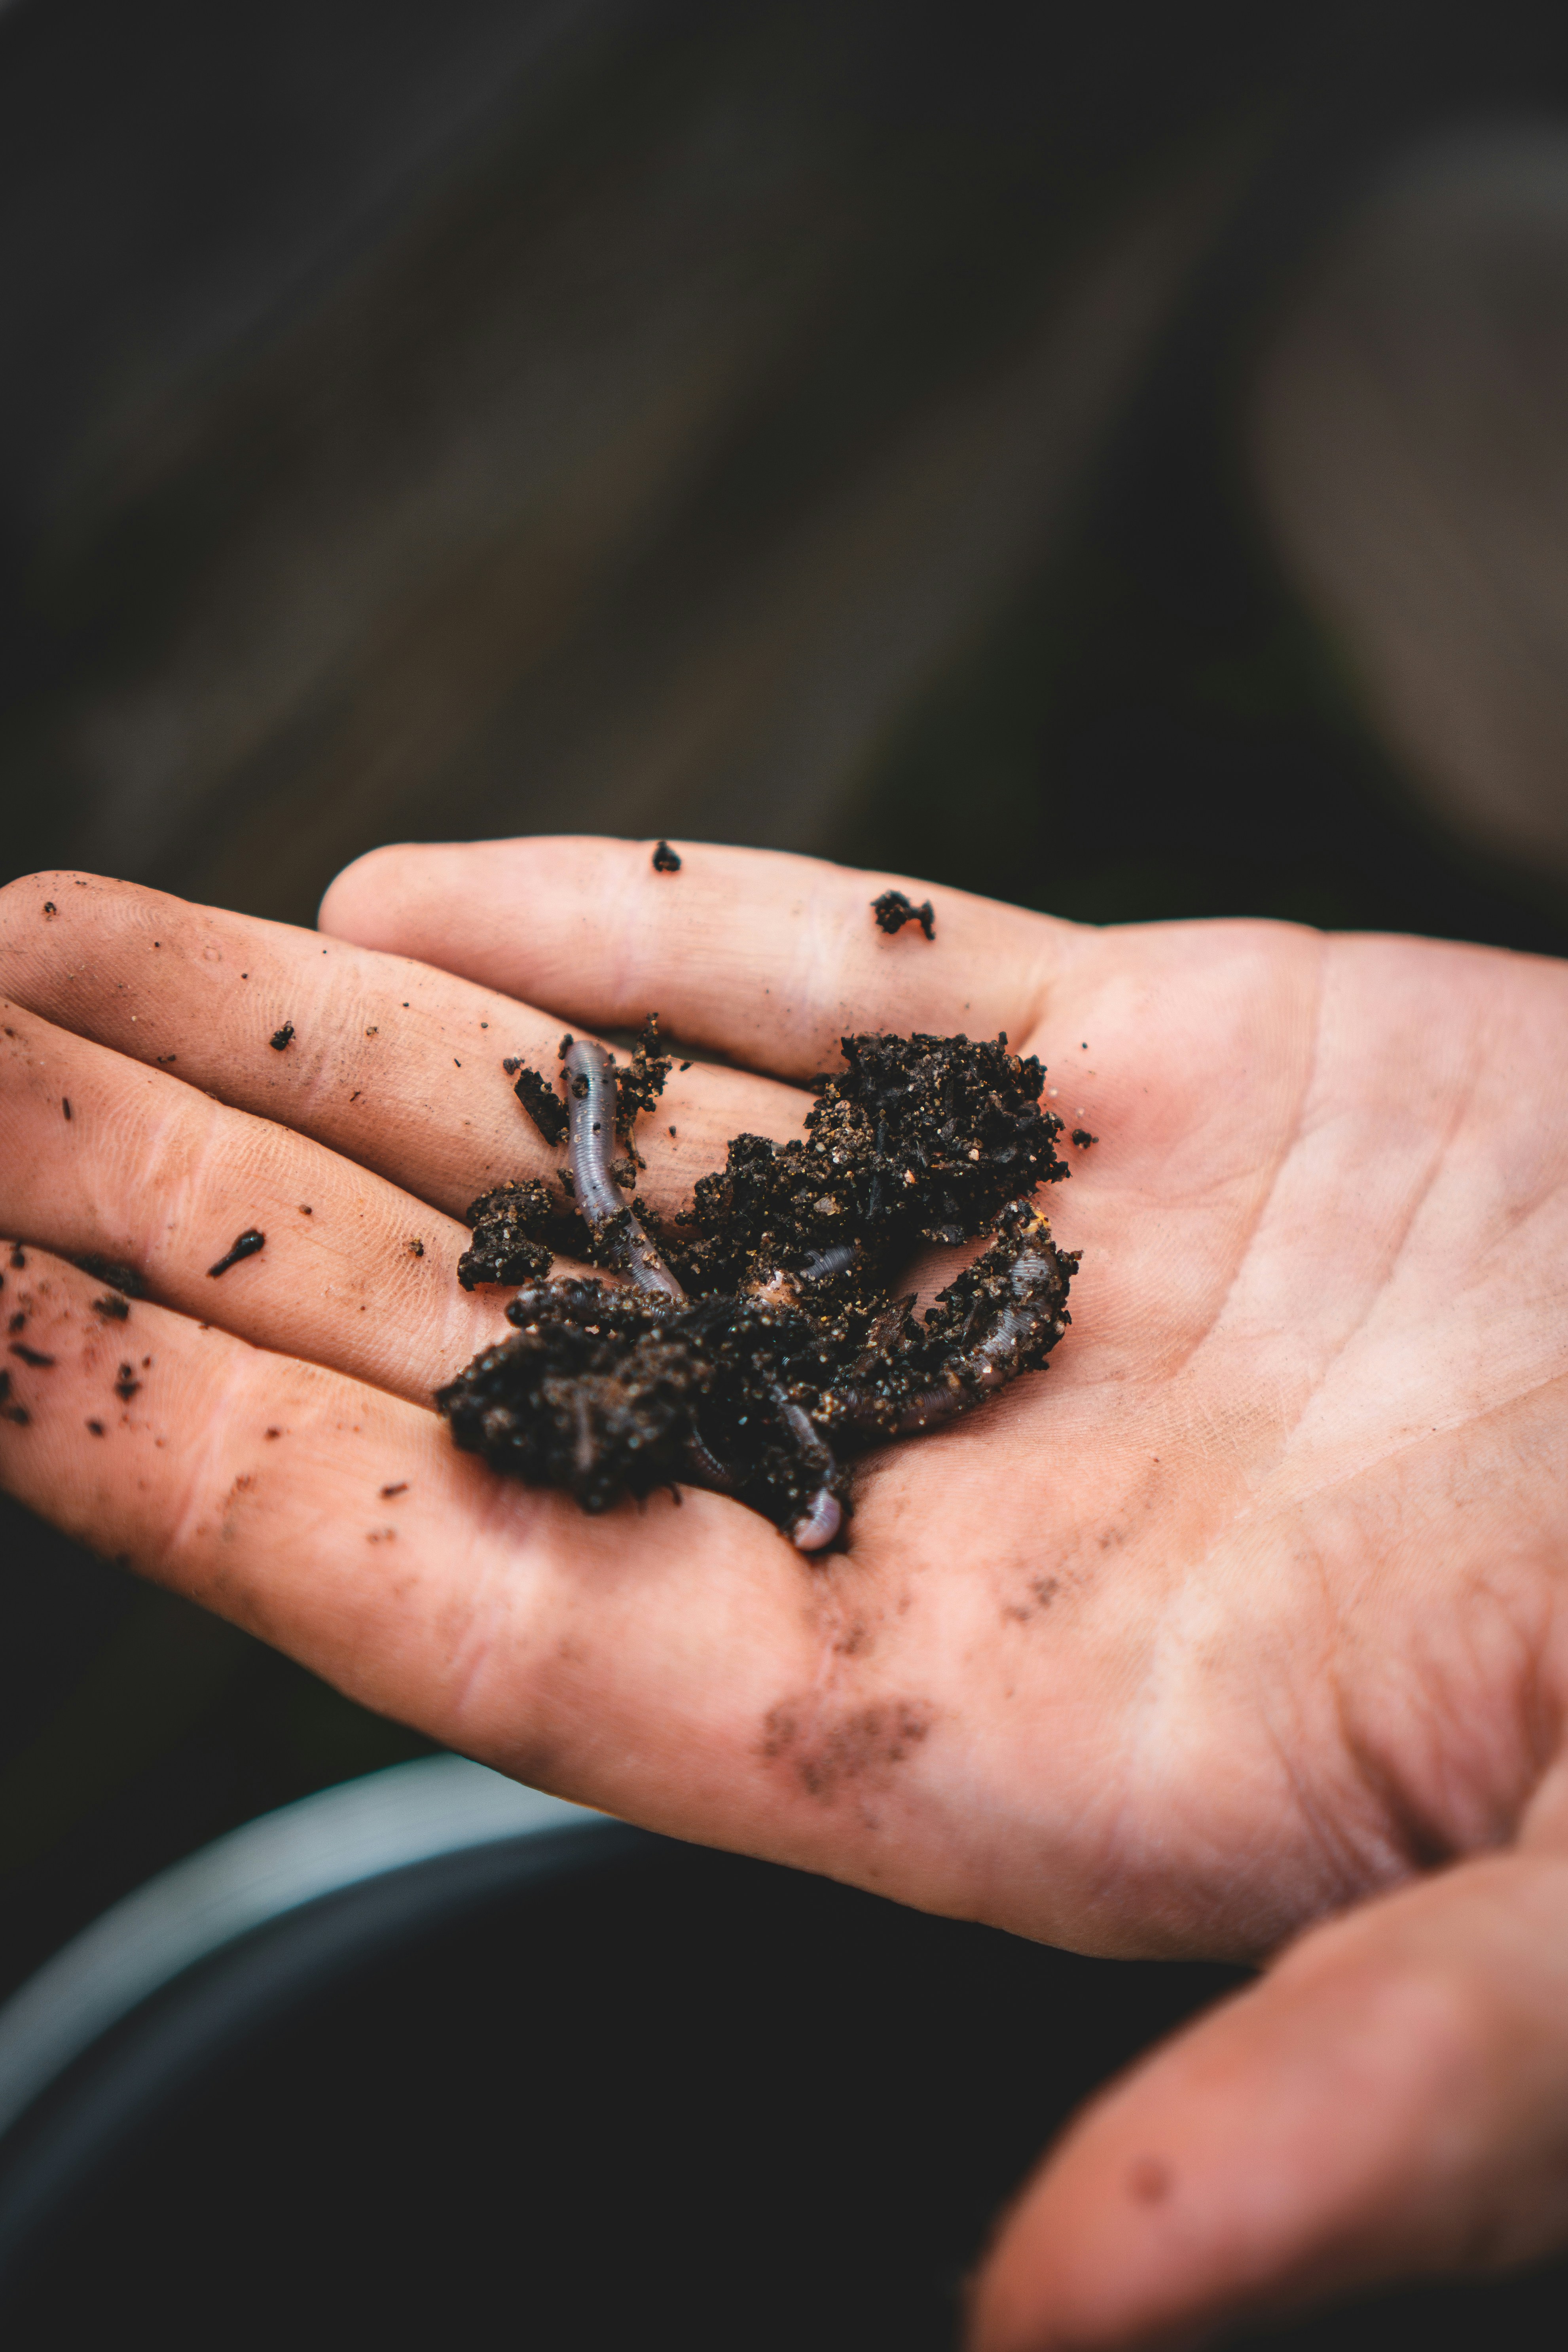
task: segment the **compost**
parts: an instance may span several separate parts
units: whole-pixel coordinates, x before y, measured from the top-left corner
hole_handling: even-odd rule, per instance
[[[998,1039],[865,1034],[842,1039],[844,1069],[820,1081],[804,1138],[783,1145],[746,1133],[730,1141],[724,1167],[699,1181],[689,1210],[661,1220],[637,1193],[636,1118],[654,1108],[671,1065],[653,1020],[624,1064],[601,1045],[563,1037],[553,1075],[507,1062],[518,1097],[547,1144],[566,1143],[555,1181],[514,1180],[474,1202],[460,1281],[521,1285],[506,1311],[514,1333],[486,1349],[437,1396],[456,1441],[502,1472],[567,1490],[591,1513],[680,1481],[725,1490],[769,1518],[808,1553],[831,1546],[848,1517],[850,1461],[868,1446],[937,1428],[1044,1362],[1069,1323],[1067,1302],[1078,1254],[1058,1248],[1035,1195],[1069,1172],[1055,1146],[1063,1122],[1041,1106],[1044,1068]],[[899,1279],[921,1244],[955,1245],[983,1238],[987,1245],[922,1315]],[[556,1253],[584,1255],[612,1279],[545,1280]]]

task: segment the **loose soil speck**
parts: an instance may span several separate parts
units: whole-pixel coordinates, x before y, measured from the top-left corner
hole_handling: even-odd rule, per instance
[[[916,923],[928,941],[934,940],[935,919],[933,904],[928,900],[917,908],[902,891],[889,889],[871,903],[877,925],[885,934],[895,935],[908,923]]]
[[[239,1234],[226,1254],[207,1269],[209,1278],[217,1278],[237,1264],[259,1252],[265,1246],[266,1235],[260,1230],[252,1228]]]
[[[556,1146],[565,1139],[568,1124],[568,1114],[565,1105],[548,1081],[534,1070],[517,1063],[512,1066],[518,1070],[514,1090],[518,1100],[546,1143]]]

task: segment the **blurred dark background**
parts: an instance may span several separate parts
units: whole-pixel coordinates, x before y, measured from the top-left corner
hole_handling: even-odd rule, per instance
[[[188,0],[11,0],[0,12],[0,830],[5,876],[69,862],[301,923],[339,866],[380,840],[563,829],[716,837],[877,864],[1096,921],[1248,912],[1565,950],[1568,924],[1568,19],[1523,0],[1260,7],[1216,0],[281,0],[253,13]],[[7,1505],[0,1517],[0,1993],[119,1893],[225,1828],[311,1789],[420,1750],[262,1646],[91,1559]]]

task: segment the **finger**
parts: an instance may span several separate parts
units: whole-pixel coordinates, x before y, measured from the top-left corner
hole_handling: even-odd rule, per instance
[[[58,1029],[16,1007],[0,1004],[0,1224],[71,1257],[96,1255],[134,1269],[157,1298],[270,1348],[283,1349],[401,1394],[426,1401],[435,1386],[503,1330],[504,1291],[463,1291],[454,1268],[469,1238],[464,1227],[310,1139],[217,1103],[182,1082]],[[216,1274],[242,1234],[263,1239]],[[13,1345],[30,1345],[16,1327]]]
[[[95,1549],[189,1595],[291,1654],[363,1702],[519,1778],[668,1832],[884,1882],[925,1776],[918,1746],[879,1782],[862,1709],[861,1808],[835,1809],[808,1795],[781,1803],[777,1768],[757,1733],[784,1692],[811,1684],[825,1641],[812,1599],[826,1588],[769,1525],[722,1497],[695,1492],[588,1519],[564,1496],[501,1479],[455,1449],[437,1415],[322,1369],[265,1352],[153,1305],[133,1303],[127,1324],[106,1327],[90,1307],[98,1286],[58,1259],[0,1245],[1,1303],[18,1302],[44,1363],[16,1363],[0,1410],[0,1486]],[[137,1385],[126,1396],[118,1366],[133,1356]],[[923,1889],[919,1865],[902,1872],[917,1898]],[[963,1866],[955,1838],[945,1869]]]
[[[479,1679],[538,1617],[542,1588],[560,1599],[570,1582],[571,1538],[587,1537],[578,1570],[593,1580],[594,1530],[560,1497],[496,1479],[455,1448],[437,1415],[317,1367],[269,1353],[147,1302],[132,1302],[127,1320],[109,1327],[91,1310],[95,1286],[61,1261],[25,1245],[0,1252],[5,1306],[26,1314],[35,1362],[12,1360],[0,1417],[0,1484],[83,1541],[204,1602],[288,1650],[368,1703],[447,1738],[516,1756],[477,1694]]]
[[[551,836],[495,843],[387,847],[370,853],[334,881],[321,908],[323,930],[438,965],[579,1022],[610,1027],[639,1020],[651,1004],[673,1034],[757,1068],[796,1078],[837,1065],[840,1035],[869,1029],[1026,1036],[1075,947],[1076,927],[959,893],[774,853],[682,844],[679,874],[655,870],[649,843]],[[879,928],[871,902],[889,886],[934,908],[934,939],[909,922],[892,936]]]
[[[1310,1933],[1262,1982],[1212,2012],[1100,2100],[1072,2129],[1009,2217],[976,2288],[970,2342],[973,2352],[1193,2345],[1240,2325],[1405,2276],[1497,2269],[1531,2259],[1568,2241],[1568,1860],[1532,1852],[1469,1864]]]
[[[235,1107],[301,1131],[453,1214],[509,1177],[546,1175],[560,1160],[519,1105],[501,1061],[515,1055],[549,1075],[556,1069],[562,1022],[451,974],[287,927],[193,906],[159,893],[86,876],[33,876],[0,889],[0,990],[51,1022],[187,1081]],[[688,1201],[695,1180],[723,1161],[727,1139],[743,1129],[785,1139],[799,1130],[808,1103],[776,1083],[700,1065],[672,1073],[656,1116],[638,1122],[637,1144],[647,1165],[640,1187],[656,1206],[671,1212]]]

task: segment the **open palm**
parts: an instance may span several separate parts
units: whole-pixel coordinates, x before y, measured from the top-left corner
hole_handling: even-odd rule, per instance
[[[375,853],[333,886],[318,936],[86,877],[35,877],[0,898],[1,1227],[24,1244],[4,1276],[11,1380],[0,1427],[3,1483],[64,1527],[261,1633],[361,1698],[504,1770],[674,1833],[761,1853],[1088,1951],[1265,1958],[1321,1915],[1404,1888],[1300,1942],[1273,1973],[1102,2102],[1043,2175],[994,2261],[975,2322],[989,2343],[1121,2342],[1397,2265],[1501,2258],[1554,2242],[1568,2220],[1567,1843],[1557,1768],[1568,1667],[1559,1607],[1568,1549],[1568,971],[1468,948],[1225,923],[1096,932],[938,891],[935,938],[879,932],[868,905],[885,879],[763,854],[690,848],[679,875],[654,871],[647,845],[539,841]],[[649,1011],[698,1055],[639,1132],[648,1199],[674,1211],[739,1130],[794,1134],[847,1029],[997,1033],[1047,1062],[1057,1109],[1100,1138],[1048,1201],[1058,1240],[1083,1253],[1070,1329],[1051,1365],[946,1431],[867,1457],[847,1550],[811,1564],[737,1504],[694,1490],[586,1520],[565,1497],[503,1483],[452,1447],[429,1395],[499,1329],[506,1293],[457,1287],[461,1208],[492,1183],[552,1163],[500,1070],[505,1055],[550,1066],[561,1027],[637,1026]],[[102,1287],[62,1261],[91,1252],[136,1266],[151,1295],[119,1320]],[[242,1229],[266,1246],[214,1276]]]

